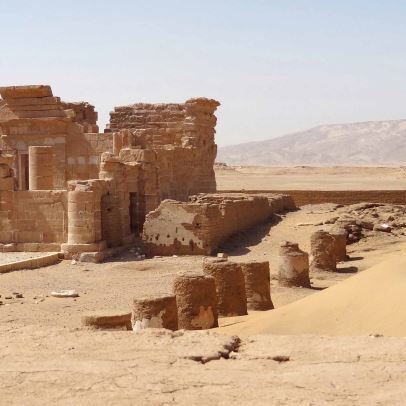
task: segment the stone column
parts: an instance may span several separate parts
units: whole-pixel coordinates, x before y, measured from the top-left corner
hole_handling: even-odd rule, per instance
[[[335,242],[335,238],[330,234],[326,231],[320,230],[312,234],[311,239],[311,250],[312,260],[310,266],[310,271],[321,271],[336,272],[336,261]]]
[[[133,300],[132,319],[132,327],[135,332],[148,328],[163,328],[175,331],[178,329],[178,320],[176,298],[175,296],[163,296],[159,297],[151,297],[137,298]]]
[[[215,282],[214,278],[195,273],[184,273],[177,276],[173,284],[173,290],[176,297],[178,312],[178,325],[179,329],[194,330],[208,329],[218,327],[218,322],[217,303]]]
[[[308,254],[300,249],[298,244],[287,241],[281,242],[279,253],[279,266],[278,275],[279,285],[289,287],[295,286],[302,287],[310,287],[309,268],[309,258]]]
[[[52,146],[29,146],[29,190],[54,190],[54,174],[55,170],[54,159],[54,151]]]
[[[343,228],[338,228],[330,231],[330,234],[334,237],[335,241],[335,250],[336,258],[337,262],[344,261],[348,260],[348,257],[346,249],[347,241],[347,233],[345,229]]]
[[[68,191],[68,244],[90,244],[96,242],[95,217],[95,212],[101,210],[96,207],[95,201],[96,193],[92,191]]]
[[[274,308],[271,298],[270,287],[270,277],[269,262],[267,261],[262,262],[254,261],[243,263],[241,263],[241,268],[244,275],[247,300],[247,308],[251,310],[269,310]]]
[[[203,263],[203,272],[207,275],[211,276],[215,279],[217,298],[217,307],[219,315],[224,317],[246,315],[247,313],[247,299],[245,289],[245,282],[243,273],[240,265],[236,263],[225,261],[215,261],[205,260]]]

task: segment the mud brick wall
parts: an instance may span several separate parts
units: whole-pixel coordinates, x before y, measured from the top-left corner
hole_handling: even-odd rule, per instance
[[[0,193],[0,243],[63,243],[67,238],[67,192],[63,191],[4,191]]]
[[[143,230],[143,238],[148,252],[152,255],[193,255],[204,254],[209,255],[215,252],[217,248],[229,238],[237,233],[248,229],[269,219],[272,214],[292,209],[294,206],[291,198],[285,195],[263,196],[231,195],[204,195],[193,197],[190,202],[181,202],[170,200],[163,201],[158,208],[147,215]]]

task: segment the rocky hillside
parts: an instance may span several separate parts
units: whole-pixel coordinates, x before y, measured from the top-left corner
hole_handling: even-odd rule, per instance
[[[323,125],[307,130],[264,141],[246,143],[219,148],[217,161],[237,165],[264,165],[313,164],[329,165],[342,164],[397,164],[406,162],[406,120],[394,120],[392,121],[383,121],[329,125]]]

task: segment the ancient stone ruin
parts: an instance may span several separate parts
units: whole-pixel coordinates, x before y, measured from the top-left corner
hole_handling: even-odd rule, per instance
[[[49,85],[0,87],[0,251],[60,251],[65,258],[73,258],[85,261],[99,262],[116,253],[122,248],[142,244],[140,236],[148,253],[152,255],[196,254],[213,254],[219,245],[235,234],[267,220],[273,215],[294,208],[293,200],[285,195],[215,194],[216,185],[213,167],[217,149],[214,139],[216,122],[215,111],[219,105],[217,101],[204,98],[189,99],[184,104],[137,104],[115,108],[111,115],[110,122],[104,133],[98,133],[97,114],[93,106],[86,102],[71,103],[54,96]]]
[[[200,194],[192,197],[186,202],[167,200],[163,201],[158,208],[149,213],[146,218],[143,231],[143,237],[146,249],[152,255],[194,255],[199,254],[212,255],[222,243],[235,234],[267,221],[275,214],[291,210],[295,207],[291,196],[270,194],[266,196],[262,195],[250,195],[239,193],[223,193],[221,194]]]
[[[163,199],[187,200],[193,193],[214,192],[216,188],[213,165],[217,150],[214,140],[216,118],[213,113],[219,105],[218,101],[202,98],[191,99],[182,104],[137,104],[126,107],[117,107],[111,114],[111,122],[105,133],[98,133],[97,116],[94,107],[85,102],[67,103],[54,96],[50,86],[38,86],[0,87],[0,243],[9,250],[22,251],[62,251],[66,258],[77,257],[84,259],[98,261],[113,253],[115,248],[132,244],[142,229],[146,214],[157,208]]]
[[[304,287],[310,287],[309,270],[309,255],[300,249],[298,244],[288,241],[283,241],[280,246],[279,253],[279,259],[278,278],[280,286],[293,287],[291,286]]]
[[[315,272],[321,271],[336,272],[336,241],[334,237],[328,232],[323,230],[319,230],[312,234],[311,239],[311,253],[312,259],[310,265],[310,271]]]

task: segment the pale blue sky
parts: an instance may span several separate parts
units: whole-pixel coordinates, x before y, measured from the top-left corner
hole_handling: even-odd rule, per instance
[[[0,0],[0,85],[51,84],[55,94],[68,101],[86,100],[96,105],[102,129],[113,106],[139,102],[181,102],[190,97],[203,96],[218,99],[222,104],[218,111],[217,143],[221,145],[264,139],[326,123],[406,118],[406,1],[397,0],[330,0],[275,1],[249,0],[150,0],[83,1],[37,0]]]

